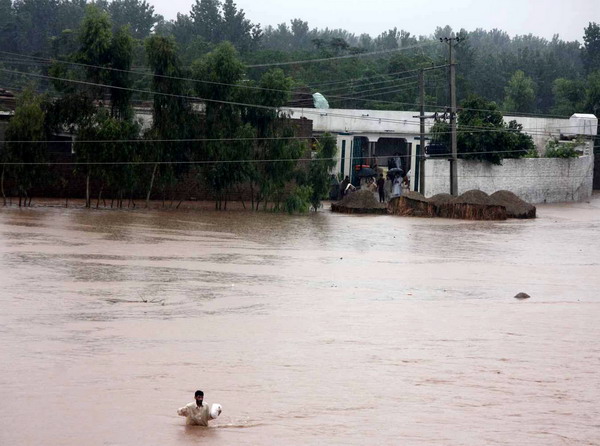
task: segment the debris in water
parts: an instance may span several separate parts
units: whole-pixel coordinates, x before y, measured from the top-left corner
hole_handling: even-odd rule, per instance
[[[526,294],[528,293],[521,292],[514,296],[514,298],[521,300],[527,299],[530,298],[530,295]]]

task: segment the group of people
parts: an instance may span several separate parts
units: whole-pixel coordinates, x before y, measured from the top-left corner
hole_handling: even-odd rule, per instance
[[[403,192],[403,187],[409,187],[409,177],[401,172],[395,172],[393,173],[388,173],[387,178],[381,173],[378,178],[368,178],[363,186],[378,196],[379,201],[383,203],[388,201],[392,198],[401,196]],[[352,192],[356,191],[357,189],[351,182],[349,176],[346,176],[339,186],[339,198],[342,198]],[[336,199],[334,196],[332,199]]]
[[[388,174],[386,179],[383,174],[380,174],[378,179],[370,178],[367,183],[367,188],[378,195],[379,202],[384,203],[388,201],[392,198],[401,196],[403,192],[403,186],[408,187],[408,177],[400,172],[393,174]]]
[[[400,154],[396,152],[393,157],[389,157],[387,165],[388,170],[385,178],[383,173],[378,173],[379,177],[370,177],[364,180],[361,187],[371,191],[378,197],[380,203],[384,203],[395,197],[400,197],[403,193],[403,187],[409,187],[409,175],[404,173]],[[340,199],[352,192],[356,191],[357,187],[352,184],[349,176],[345,177],[342,182],[338,184],[334,174],[332,177],[332,188],[330,194],[330,199],[335,200]],[[376,172],[380,172],[376,165],[371,168]]]

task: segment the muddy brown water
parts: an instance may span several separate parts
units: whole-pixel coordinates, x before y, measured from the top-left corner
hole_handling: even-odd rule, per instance
[[[600,195],[588,203],[539,207],[536,221],[470,222],[378,216],[349,216],[322,212],[308,217],[238,212],[88,211],[77,208],[0,209],[0,445],[390,445],[600,445]],[[206,391],[205,401],[222,403],[225,412],[209,428],[187,427],[174,411],[191,400],[197,387]],[[533,296],[524,302],[512,297],[522,290]]]

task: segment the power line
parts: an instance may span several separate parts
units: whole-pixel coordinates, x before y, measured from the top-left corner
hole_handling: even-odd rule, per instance
[[[229,86],[237,88],[245,88],[258,90],[284,92],[290,92],[287,90],[273,89],[255,86],[232,84],[182,77],[161,75],[133,70],[127,70],[114,68],[68,61],[57,59],[51,59],[0,50],[0,54],[6,54],[48,62],[58,62],[78,66],[121,72],[171,79],[203,83],[218,85]],[[524,117],[528,116],[541,118],[545,117],[563,119],[568,119],[569,117],[551,114],[518,112],[517,114]],[[465,110],[487,112],[498,112],[509,115],[514,112],[499,110],[467,108],[463,107],[457,107],[461,110]],[[365,77],[332,82],[329,84],[346,83],[363,79],[369,79]],[[416,72],[422,70],[420,68],[387,74],[393,75]],[[433,107],[443,109],[450,108],[447,106],[432,104],[424,104],[428,107]],[[428,70],[448,67],[446,65],[428,67]],[[14,73],[19,74],[27,75],[30,73],[18,72]],[[386,51],[399,51],[401,49],[395,49]],[[395,80],[388,80],[380,82],[391,82]],[[304,94],[309,95],[309,93],[303,93],[299,92],[298,94]],[[118,87],[106,86],[110,88],[116,88]],[[319,89],[313,86],[312,89]],[[420,105],[418,104],[407,104],[410,105]],[[325,59],[315,59],[318,60],[327,60]],[[326,83],[320,85],[328,85]]]
[[[84,67],[89,68],[95,68],[104,70],[113,71],[136,74],[144,76],[156,77],[201,83],[216,85],[229,86],[237,88],[244,88],[267,91],[288,92],[288,90],[275,89],[248,85],[234,84],[191,78],[175,76],[162,75],[134,70],[128,70],[89,64],[62,60],[63,59],[51,59],[11,52],[4,51],[0,51],[0,53],[15,55],[24,58],[32,59],[46,63],[58,62],[58,63]],[[388,74],[391,75],[413,72],[416,70],[406,70],[408,71]],[[395,81],[394,79],[381,82],[386,82]],[[365,78],[358,78],[354,80],[367,79]],[[353,78],[349,80],[343,82],[353,81]],[[410,79],[415,76],[409,76]],[[310,87],[315,89],[317,87]],[[308,95],[310,93],[304,93]]]
[[[247,107],[253,107],[277,112],[287,108],[284,106],[280,107],[268,106],[257,104],[251,104],[238,102],[204,98],[195,96],[177,94],[117,86],[92,82],[38,74],[5,69],[0,68],[0,72],[5,72],[15,74],[20,74],[32,77],[56,80],[78,84],[105,88],[119,90],[131,91],[153,95],[159,95],[199,101],[209,102]],[[377,118],[363,117],[359,118],[354,116],[335,113],[328,113],[332,116],[383,122],[392,122],[401,123],[407,120],[397,120],[386,118]],[[319,109],[305,109],[303,113],[310,114],[323,114],[323,110]]]
[[[358,91],[357,92],[356,88],[366,87],[364,86],[348,86],[343,89],[339,88],[335,90],[338,90],[346,91],[350,88],[355,88],[353,93],[366,93],[368,92],[389,89],[413,86],[413,87],[418,84],[418,80],[397,85],[388,85],[375,88]],[[323,92],[322,94],[328,97],[336,97],[327,92]]]
[[[415,79],[418,77],[416,76],[406,76],[400,78],[390,79],[374,82],[364,83],[354,82],[350,80],[347,82],[345,82],[343,86],[334,87],[330,89],[329,88],[318,90],[323,94],[330,94],[339,90],[344,91],[350,88],[354,88],[369,87],[382,84],[391,83]],[[417,81],[406,82],[409,83],[415,83],[419,81]]]
[[[80,140],[76,139],[70,142],[75,144],[86,143],[94,144],[121,143],[148,143],[171,142],[219,142],[242,141],[257,141],[280,140],[297,140],[318,139],[312,136],[308,137],[295,136],[293,137],[259,137],[237,138],[205,138],[171,139],[135,139],[113,140]],[[68,143],[70,141],[50,140],[41,141],[7,140],[3,142],[15,144],[18,143],[32,143],[45,144]]]
[[[265,91],[272,91],[296,94],[304,95],[312,97],[312,93],[294,92],[287,90],[268,88],[256,86],[224,83],[197,79],[172,76],[161,75],[130,70],[119,69],[88,64],[58,60],[58,62],[68,64],[79,66],[102,69],[105,70],[121,72],[137,74],[162,78],[203,83],[214,85],[228,86],[236,88],[242,88]],[[47,59],[35,56],[23,55],[21,56],[45,61],[52,62],[54,61],[51,59]],[[331,98],[348,99],[340,96],[334,96],[329,93],[325,93]],[[309,100],[309,98],[289,101],[293,103]],[[393,79],[375,83],[373,85],[384,82],[397,81],[397,79]],[[0,51],[0,53],[17,54],[4,51]],[[366,100],[370,102],[382,102],[380,101],[376,101]],[[30,73],[20,73],[26,75]],[[411,78],[415,76],[410,76],[406,78]],[[407,71],[408,72],[412,72],[412,70]]]
[[[279,66],[296,65],[310,63],[316,63],[344,59],[365,57],[386,54],[425,47],[432,45],[437,42],[430,42],[428,43],[420,44],[406,47],[379,51],[360,53],[355,54],[316,59],[311,59],[283,62],[276,62],[263,64],[247,65],[247,68],[261,68],[275,66]]]
[[[372,77],[376,77],[386,75],[391,76],[409,73],[414,73],[419,72],[422,68],[416,68],[418,69],[413,69],[397,72],[382,74],[376,74],[372,76],[368,76],[359,78],[352,78],[340,81],[333,81],[319,84],[320,86],[336,84],[346,83],[354,81],[359,81],[371,78]],[[447,65],[441,65],[437,66],[433,66],[427,69],[435,69],[447,67]],[[409,78],[416,77],[417,75],[413,76],[408,76]]]
[[[43,165],[47,166],[58,165],[138,165],[171,164],[180,164],[185,165],[192,164],[221,164],[252,163],[299,162],[308,162],[331,161],[340,159],[336,157],[322,158],[314,158],[309,158],[262,159],[220,160],[199,160],[177,161],[83,161],[61,162],[20,162],[16,161],[6,162],[0,162],[0,165]],[[526,152],[523,150],[518,151],[495,151],[473,152],[458,152],[457,155],[477,156],[487,154],[496,154]],[[413,155],[392,155],[378,156],[376,155],[372,158],[411,158]],[[415,157],[418,158],[424,158],[428,160],[444,160],[444,157],[432,157],[422,154]],[[490,175],[483,175],[480,177],[487,177]],[[112,141],[102,141],[108,143]],[[520,178],[524,176],[514,176]],[[504,158],[508,160],[513,158]],[[361,156],[360,158],[366,158]]]
[[[204,98],[194,96],[184,95],[131,88],[123,87],[91,82],[38,74],[5,69],[0,68],[0,72],[4,72],[40,78],[57,80],[79,84],[121,90],[133,91],[143,93],[154,95],[161,95],[171,97],[175,97],[192,100],[210,102],[233,105],[245,107],[251,107],[269,110],[277,112],[284,110],[289,107],[276,107],[257,104],[252,104]],[[329,112],[324,109],[302,109],[302,113],[306,114],[331,115],[329,116],[348,118],[359,120],[374,121],[393,123],[402,123],[408,125],[419,125],[418,121],[412,121],[404,119],[397,119],[346,115],[333,112]],[[398,102],[396,104],[415,105],[411,103],[402,103]],[[507,131],[510,129],[496,129],[499,131]],[[357,99],[350,97],[341,97],[347,99]],[[497,131],[484,128],[482,129],[488,131]],[[543,131],[538,134],[547,134]],[[531,131],[527,133],[535,133]]]

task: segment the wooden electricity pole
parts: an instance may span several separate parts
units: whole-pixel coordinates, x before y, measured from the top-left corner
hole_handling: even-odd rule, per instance
[[[424,195],[425,193],[425,123],[425,103],[424,74],[424,69],[421,69],[419,73],[420,104],[420,142],[419,165],[419,192]],[[416,169],[414,171],[416,174]]]
[[[437,117],[437,113],[429,116],[425,116],[425,94],[424,75],[426,71],[434,70],[448,66],[449,65],[440,65],[426,68],[421,68],[419,72],[419,92],[420,112],[419,116],[413,116],[420,118],[420,134],[419,139],[420,143],[419,174],[419,186],[418,190],[421,194],[425,195],[425,163],[426,159],[425,154],[425,144],[426,139],[425,132],[425,119],[433,119]]]
[[[450,107],[451,146],[450,173],[450,193],[453,195],[458,195],[457,162],[457,117],[455,74],[456,64],[453,58],[453,50],[454,42],[459,42],[461,37],[446,37],[439,40],[442,42],[446,42],[449,47],[449,77]]]

